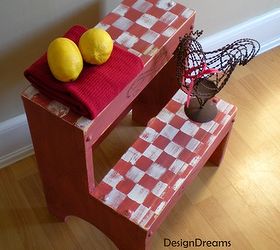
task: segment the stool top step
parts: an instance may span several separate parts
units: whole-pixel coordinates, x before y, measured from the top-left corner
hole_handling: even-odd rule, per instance
[[[154,55],[156,55],[160,48],[164,46],[177,30],[179,30],[183,23],[194,15],[195,11],[184,6],[172,0],[125,0],[119,5],[100,22],[95,26],[101,28],[107,31],[117,43],[138,56],[143,60],[144,64],[148,62]]]
[[[187,96],[183,91],[179,90],[158,115],[153,119],[135,142],[108,173],[94,190],[93,195],[104,203],[144,229],[149,230],[158,217],[162,212],[182,185],[195,170],[204,157],[207,151],[219,136],[220,132],[232,122],[236,112],[237,108],[221,99],[217,99],[218,114],[214,120],[206,123],[196,123],[189,120],[184,113],[184,106]]]
[[[167,61],[167,57],[172,54],[178,43],[178,37],[183,35],[189,30],[185,28],[193,22],[195,11],[184,6],[172,0],[124,0],[111,12],[95,26],[106,30],[112,37],[115,42],[124,48],[140,57],[144,64],[143,75],[141,76],[143,79],[147,78],[149,71],[155,70],[145,66],[154,61],[157,55],[164,57],[159,64],[157,60],[157,67],[161,68]],[[93,124],[93,120],[86,118],[75,113],[68,107],[55,100],[52,100],[43,95],[36,89],[32,86],[28,86],[22,93],[22,97],[26,98],[64,120],[66,122],[86,132],[89,127]]]

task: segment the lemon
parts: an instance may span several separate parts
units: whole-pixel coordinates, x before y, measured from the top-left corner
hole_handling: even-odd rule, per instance
[[[113,49],[113,41],[111,37],[105,30],[98,28],[92,28],[88,30],[81,36],[81,37],[79,41],[79,48],[81,52],[83,59],[87,62],[91,64],[95,64],[99,65],[105,63],[109,58]]]
[[[58,80],[64,82],[73,81],[77,79],[82,70],[83,66],[83,60],[80,52],[76,44],[72,40],[65,38],[60,37],[55,39],[49,44],[47,52],[47,59],[49,67],[54,77]]]

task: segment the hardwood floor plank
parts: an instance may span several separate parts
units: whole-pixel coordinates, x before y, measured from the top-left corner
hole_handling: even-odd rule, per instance
[[[270,213],[256,213],[256,211],[262,208],[258,206],[252,206],[252,204],[247,204],[246,200],[236,191],[234,187],[230,186],[218,193],[215,193],[214,196],[234,222],[242,233],[250,243],[254,249],[279,249],[279,242],[277,242],[278,233],[272,228],[271,223],[272,221],[267,220],[272,218]],[[244,249],[239,247],[236,249]],[[265,219],[264,217],[269,217]],[[277,226],[279,230],[279,226]]]
[[[42,186],[38,174],[35,174],[20,180],[20,186],[25,195],[26,199],[27,199],[34,214],[37,220],[45,235],[51,243],[54,249],[82,249],[78,241],[73,233],[69,227],[68,224],[57,220],[54,216],[50,214],[46,206],[44,195],[42,191]]]
[[[11,220],[9,224],[11,228],[9,229],[14,232],[16,237],[20,237],[22,243],[23,249],[52,249],[52,246],[50,242],[47,238],[40,225],[40,224],[32,210],[21,189],[16,181],[10,168],[9,168],[1,173],[1,198],[2,210],[4,214],[7,213],[10,217]],[[42,241],[44,243],[42,246]]]
[[[223,208],[219,202],[214,198],[209,198],[196,205],[202,215],[217,234],[221,240],[227,241],[231,241],[232,247],[234,249],[254,249],[250,243],[241,230],[237,226],[235,221],[231,219],[227,212]]]

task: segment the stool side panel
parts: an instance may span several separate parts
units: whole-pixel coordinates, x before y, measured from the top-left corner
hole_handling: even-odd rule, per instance
[[[83,131],[65,122],[38,105],[33,105],[32,101],[26,98],[23,98],[24,105],[27,112],[27,116],[30,128],[38,167],[48,208],[50,212],[56,216],[61,220],[65,220],[69,216],[76,216],[85,220],[91,223],[103,232],[121,249],[132,249],[133,244],[137,244],[133,249],[143,249],[150,244],[147,231],[140,228],[102,203],[91,195],[89,185],[90,183],[88,171],[89,168],[93,169],[92,161],[88,161],[87,154],[92,152],[88,151]],[[129,240],[126,235],[127,231],[133,232],[134,238]]]
[[[23,98],[25,108],[31,133],[35,154],[45,193],[48,206],[51,207],[56,211],[61,209],[65,206],[70,208],[74,198],[78,200],[75,201],[82,206],[78,193],[88,192],[89,186],[88,182],[87,165],[91,163],[86,163],[86,153],[84,143],[84,136],[82,131],[75,127],[65,122],[38,105],[34,105],[29,99]],[[67,189],[71,190],[71,192],[67,193]],[[62,189],[66,192],[61,193]],[[72,193],[74,189],[76,193]]]

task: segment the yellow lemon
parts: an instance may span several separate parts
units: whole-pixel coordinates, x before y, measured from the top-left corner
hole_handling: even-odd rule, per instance
[[[95,64],[99,65],[105,63],[109,58],[113,49],[113,41],[111,37],[105,30],[98,28],[92,28],[88,30],[81,36],[81,37],[79,41],[79,48],[81,52],[83,59],[87,62],[91,64]]]
[[[62,37],[54,40],[49,44],[47,52],[47,59],[49,67],[54,77],[59,80],[63,82],[73,81],[77,79],[82,70],[83,66],[83,60],[80,52],[76,44],[71,40],[67,38],[62,38]]]

